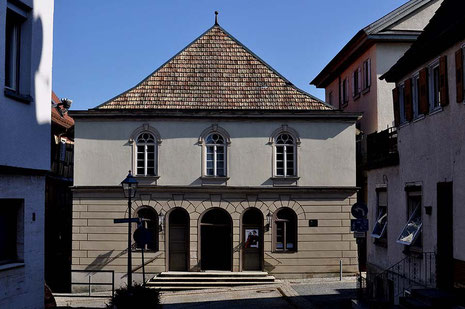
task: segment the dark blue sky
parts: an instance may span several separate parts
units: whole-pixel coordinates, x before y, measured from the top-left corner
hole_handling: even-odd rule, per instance
[[[320,98],[324,98],[324,90],[314,88],[309,83],[357,31],[401,5],[407,0],[240,0],[228,1],[197,0],[55,0],[54,36],[53,88],[59,97],[68,97],[74,101],[72,109],[89,109],[132,87],[212,26],[214,22],[214,11],[219,10],[219,24],[246,46],[298,87]]]

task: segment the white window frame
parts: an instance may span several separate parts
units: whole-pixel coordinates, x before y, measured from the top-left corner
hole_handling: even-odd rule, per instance
[[[349,82],[347,77],[343,79],[341,83],[341,106],[345,106],[348,105],[349,99],[348,88],[348,84]]]
[[[462,91],[465,93],[465,60],[465,45],[464,43],[461,47],[462,51],[462,87],[463,87]],[[464,98],[463,102],[465,103],[465,96],[464,94]]]
[[[363,90],[369,89],[371,85],[371,60],[369,57],[368,59],[364,61],[362,65],[363,69],[363,75],[362,73],[363,83]]]
[[[157,148],[156,136],[149,131],[141,132],[135,141],[135,176],[144,177],[153,177],[157,176],[158,146]],[[154,174],[148,174],[148,157],[149,153],[148,148],[150,146],[154,146],[153,151],[154,159],[153,157],[154,165]],[[138,166],[139,161],[138,156],[139,152],[138,147],[143,145],[144,149],[144,165],[143,163],[144,173],[140,175],[138,171],[140,167]],[[149,142],[139,143],[138,138],[144,134],[149,134],[152,138],[153,142]]]
[[[429,106],[430,112],[433,111],[437,110],[441,108],[440,95],[440,83],[439,78],[440,80],[439,63],[439,58],[433,61],[428,67],[428,78],[429,92],[428,96],[429,100]],[[435,96],[434,87],[434,75],[433,73],[436,68],[438,69],[437,91],[437,96],[438,104],[439,105],[435,106],[434,101]]]
[[[414,116],[414,119],[419,118],[421,115],[419,111],[419,105],[420,101],[419,92],[419,72],[414,73],[411,78],[412,82],[412,100]]]
[[[292,134],[288,132],[282,132],[276,136],[274,142],[274,177],[297,177],[297,148],[296,137]],[[277,164],[277,147],[283,147],[283,175],[278,175],[277,170],[278,169]],[[288,175],[287,172],[288,165],[287,152],[289,147],[293,147],[293,158],[292,167],[294,172],[292,175]],[[277,144],[277,140],[280,136],[285,134],[289,135],[293,140],[292,144]]]
[[[381,190],[377,190],[376,192],[377,198],[377,218],[371,234],[371,237],[378,239],[382,238],[386,232],[388,223],[388,199],[387,192],[386,188]],[[387,210],[383,213],[380,212],[380,208],[379,195],[382,192],[386,194],[386,205],[380,206],[386,209]],[[382,224],[383,226],[379,234],[375,234],[375,230],[377,226],[378,226]],[[383,222],[384,219],[384,224]]]
[[[203,144],[205,154],[204,159],[204,164],[203,175],[206,177],[227,177],[227,157],[228,145],[227,140],[225,136],[218,132],[212,132],[206,136],[204,140],[204,146]],[[218,146],[223,147],[223,175],[219,175],[217,166],[218,160]],[[207,171],[208,169],[208,147],[213,147],[213,175],[208,175]],[[208,137],[215,134],[223,139],[223,143],[210,143],[212,144],[207,143]]]
[[[355,99],[359,97],[361,93],[361,70],[359,66],[352,74],[352,95]]]
[[[422,196],[421,191],[417,191],[414,193],[410,192],[409,194],[420,196],[420,204],[416,206],[414,210],[411,214],[406,224],[403,228],[396,241],[397,243],[409,246],[413,245],[421,231],[423,222],[422,211],[422,203],[421,198]],[[413,225],[416,229],[413,233],[412,239],[409,241],[401,240],[401,238],[404,233],[408,228],[412,227],[412,224],[416,224],[412,220],[417,217],[416,215],[418,211],[419,213],[420,222],[417,226]],[[409,203],[409,198],[407,195],[407,203]]]
[[[133,174],[138,177],[154,177],[158,178],[159,176],[158,170],[159,162],[159,154],[160,146],[162,142],[161,136],[157,130],[146,123],[134,130],[130,136],[128,142],[132,147],[132,162]],[[155,145],[154,150],[154,175],[147,175],[137,174],[137,141],[139,136],[144,133],[148,133],[151,134],[154,140]],[[144,154],[144,163],[146,160]],[[144,166],[144,172],[146,169]]]

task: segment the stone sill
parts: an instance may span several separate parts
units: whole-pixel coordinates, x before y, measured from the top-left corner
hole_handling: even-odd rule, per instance
[[[20,94],[13,90],[6,87],[4,89],[4,96],[22,103],[28,104],[32,102],[33,100],[33,98],[32,97],[28,95],[24,95]]]
[[[0,265],[0,271],[3,271],[16,268],[24,267],[25,265],[25,263],[21,262],[13,262],[15,263],[11,263]]]

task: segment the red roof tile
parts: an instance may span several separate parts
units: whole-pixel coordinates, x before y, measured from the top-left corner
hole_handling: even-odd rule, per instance
[[[321,101],[296,87],[274,70],[218,25],[215,25],[137,85],[131,89],[109,100],[96,108],[101,109],[243,109],[266,110],[328,110],[333,109]]]

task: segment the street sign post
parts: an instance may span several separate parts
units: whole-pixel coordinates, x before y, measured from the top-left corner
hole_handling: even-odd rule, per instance
[[[142,260],[142,264],[143,280],[145,286],[145,266],[144,253],[145,245],[149,243],[152,239],[152,234],[149,230],[145,228],[143,224],[140,221],[138,228],[134,231],[133,236],[134,239],[138,247],[142,248],[141,249],[142,257],[141,255]]]
[[[364,218],[359,218],[361,219],[351,219],[351,231],[358,232],[364,232],[368,231],[368,219]]]
[[[357,219],[366,218],[368,211],[368,209],[366,205],[362,203],[357,202],[352,206],[351,211],[352,215]]]

